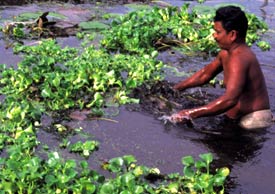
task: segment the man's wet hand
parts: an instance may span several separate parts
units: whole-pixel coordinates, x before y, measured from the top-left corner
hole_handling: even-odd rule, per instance
[[[175,113],[171,115],[170,120],[171,118],[171,122],[176,123],[187,121],[192,121],[192,119],[189,114],[184,113],[184,114],[180,112],[179,113]]]
[[[179,90],[180,89],[179,84],[177,84],[172,87],[174,91],[175,90]]]
[[[164,115],[158,118],[160,120],[164,121],[165,125],[168,121],[169,122],[173,124],[180,123],[185,123],[189,126],[193,126],[193,121],[189,114],[190,113],[186,110],[182,111],[177,113],[175,113],[170,116]]]

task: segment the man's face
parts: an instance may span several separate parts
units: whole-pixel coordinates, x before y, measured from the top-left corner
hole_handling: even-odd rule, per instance
[[[215,22],[214,23],[214,27],[215,33],[214,31],[213,36],[217,43],[221,49],[228,49],[230,45],[232,42],[230,38],[230,33],[227,32],[223,27],[221,22],[219,21]]]

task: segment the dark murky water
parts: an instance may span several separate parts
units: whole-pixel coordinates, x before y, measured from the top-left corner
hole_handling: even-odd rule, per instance
[[[73,122],[67,123],[72,126],[77,127],[82,127],[84,132],[91,135],[100,142],[100,149],[92,155],[89,160],[90,166],[100,170],[100,163],[111,158],[128,154],[134,154],[139,162],[148,166],[154,167],[158,167],[162,173],[182,172],[181,156],[192,155],[197,158],[200,153],[213,152],[215,159],[215,166],[219,167],[224,166],[230,167],[231,171],[231,179],[228,185],[228,192],[234,194],[240,193],[245,194],[268,194],[275,193],[275,181],[274,169],[275,157],[274,153],[275,147],[275,125],[267,130],[259,132],[247,132],[239,130],[235,125],[228,123],[225,125],[221,125],[220,120],[215,117],[204,118],[196,120],[195,126],[191,128],[184,125],[179,126],[165,125],[157,119],[155,115],[145,111],[138,111],[132,107],[127,106],[114,110],[109,111],[115,113],[119,110],[119,114],[110,117],[113,121],[98,120]],[[244,0],[234,1],[232,0],[225,3],[238,3],[243,5],[248,11],[252,12],[261,17],[268,23],[270,30],[265,36],[271,44],[273,48],[267,52],[262,52],[257,47],[253,48],[257,55],[265,75],[270,97],[272,113],[275,113],[275,79],[274,75],[275,67],[274,63],[275,59],[274,53],[275,47],[275,1],[261,0]],[[171,54],[165,53],[159,57],[167,63],[177,67],[182,68],[187,72],[196,70],[208,62],[200,58],[196,58],[186,59],[178,53]],[[63,14],[72,9],[69,4],[53,6],[49,4],[43,4],[41,5],[30,5],[23,7],[19,6],[0,8],[0,19],[4,19],[8,17],[25,11],[49,9],[58,10],[63,10]],[[17,56],[14,56],[11,49],[5,49],[6,44],[0,34],[0,63],[4,63],[10,65],[14,65],[21,59]],[[58,149],[59,140],[56,136],[45,131],[39,131],[38,136],[40,141]],[[79,45],[74,37],[57,39],[63,44],[72,46]],[[111,12],[125,13],[128,9],[120,5],[105,8]],[[215,95],[221,94],[222,89],[216,88],[202,88],[202,91]],[[63,157],[68,158],[83,159],[76,155],[61,150]],[[208,6],[226,2],[218,0],[210,0],[205,2]],[[185,2],[180,0],[167,1],[166,2],[180,6]],[[176,82],[183,78],[172,76],[167,79],[171,82]],[[71,141],[75,142],[85,137],[80,135],[72,138]],[[192,89],[187,92],[195,92],[199,89]],[[92,8],[86,5],[84,7],[92,10]],[[87,18],[79,13],[81,18]],[[77,21],[76,16],[71,18]],[[79,10],[84,8],[80,5]],[[195,4],[191,0],[190,4]]]

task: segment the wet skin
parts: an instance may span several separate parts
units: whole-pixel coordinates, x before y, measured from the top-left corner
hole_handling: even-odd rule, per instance
[[[215,31],[213,35],[221,50],[215,59],[209,64],[185,80],[180,82],[173,87],[177,90],[182,90],[193,87],[200,86],[207,83],[219,73],[223,72],[224,76],[224,84],[226,89],[224,94],[215,100],[204,106],[184,110],[172,115],[172,119],[176,122],[181,122],[183,117],[191,117],[192,119],[200,117],[220,114],[225,112],[228,117],[235,119],[252,112],[259,110],[268,109],[270,108],[269,99],[264,77],[258,61],[255,55],[245,43],[245,38],[238,37],[238,32],[234,30],[227,32],[223,27],[220,21],[214,23],[214,29]]]

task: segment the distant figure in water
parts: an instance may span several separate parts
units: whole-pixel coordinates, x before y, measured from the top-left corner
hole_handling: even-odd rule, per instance
[[[233,6],[226,6],[218,9],[214,18],[214,31],[213,36],[221,50],[213,61],[187,79],[180,82],[173,86],[177,90],[182,90],[193,87],[200,86],[207,83],[221,72],[223,72],[224,78],[224,85],[226,89],[224,94],[215,100],[206,105],[189,109],[182,110],[177,113],[171,115],[170,121],[177,123],[190,119],[194,119],[207,116],[216,115],[223,113],[229,118],[239,121],[239,125],[243,128],[247,129],[264,128],[271,126],[274,119],[270,107],[269,99],[264,76],[258,61],[255,55],[245,41],[248,25],[248,21],[244,13],[239,7]]]

